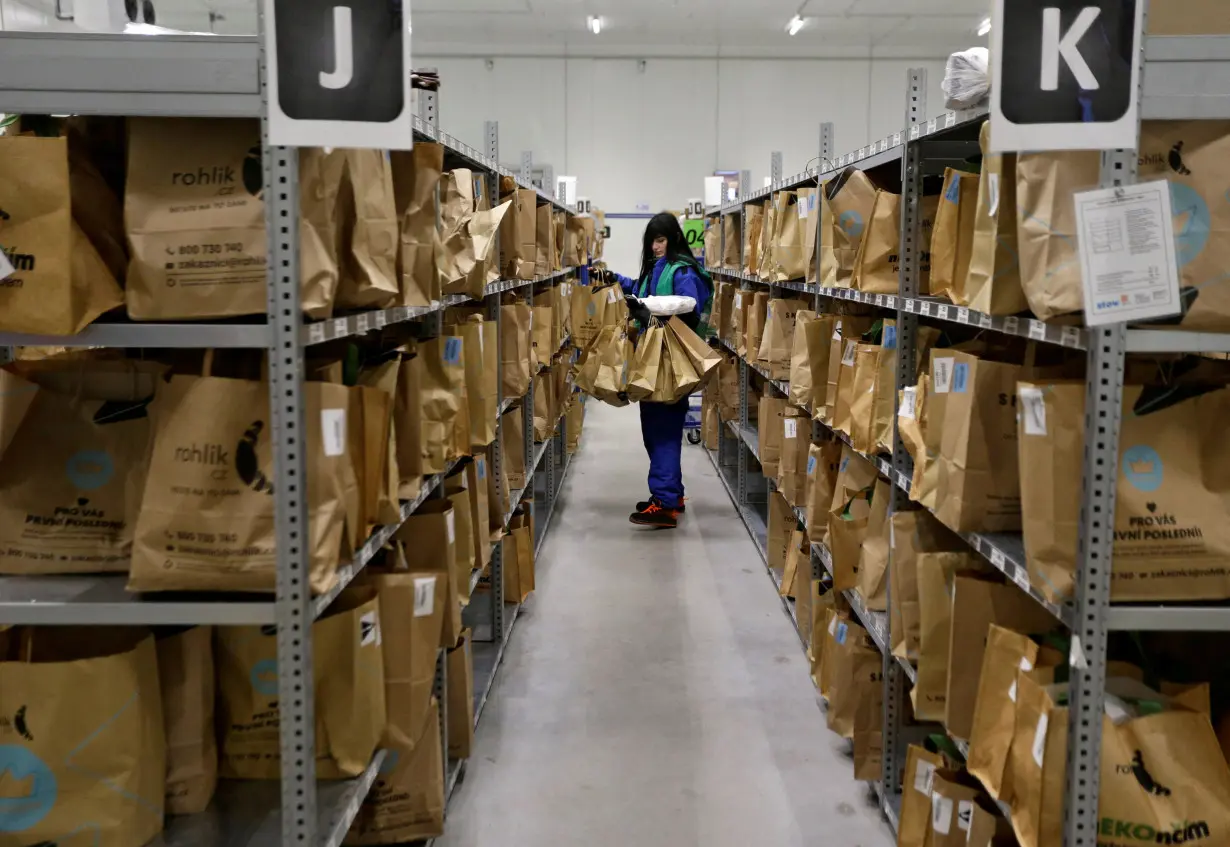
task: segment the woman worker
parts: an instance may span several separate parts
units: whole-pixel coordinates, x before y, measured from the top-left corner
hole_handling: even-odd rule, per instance
[[[711,297],[712,279],[694,258],[677,217],[665,212],[654,216],[647,225],[643,238],[642,263],[638,281],[608,272],[605,277],[620,284],[628,300],[631,316],[645,326],[652,314],[664,317],[677,314],[690,328],[696,328]],[[640,402],[640,410],[643,440],[650,462],[648,481],[651,498],[637,504],[637,511],[630,516],[631,523],[658,528],[676,528],[679,514],[684,511],[684,489],[681,466],[683,432],[689,404],[685,397],[675,404]]]

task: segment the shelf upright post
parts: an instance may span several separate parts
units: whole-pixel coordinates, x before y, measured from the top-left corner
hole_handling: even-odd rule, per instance
[[[527,507],[532,518],[535,517],[534,498],[536,471],[534,463],[535,444],[534,429],[535,383],[537,379],[538,365],[535,357],[532,369],[533,373],[526,393],[522,400],[524,465],[525,473],[525,484],[523,495],[528,494],[530,501]],[[531,329],[533,318],[534,285],[531,283],[525,287],[525,300],[531,311]],[[514,510],[518,504],[512,504]],[[533,346],[531,336],[531,351]]]
[[[520,177],[522,182],[527,186],[532,185],[533,163],[533,155],[531,151],[523,151],[521,155]]]
[[[418,92],[420,96],[419,103],[419,115],[423,122],[438,131],[439,125],[439,91],[423,89]],[[425,72],[438,75],[438,68],[425,68]]]
[[[774,191],[783,178],[783,155],[781,151],[774,151],[771,155],[770,178]]]
[[[491,584],[490,592],[486,592],[487,600],[491,605],[490,612],[491,641],[501,641],[503,636],[504,623],[503,543],[496,543],[493,548],[490,566]],[[499,202],[499,131],[498,122],[488,120],[485,124],[487,156],[496,170],[489,188],[493,209]],[[496,437],[490,448],[490,467],[488,471],[497,484],[503,477],[503,415],[498,415],[496,423]],[[501,295],[497,293],[486,299],[486,318],[497,323],[497,350],[502,351],[504,330],[502,318]],[[497,380],[497,411],[503,408],[504,397],[503,378]],[[500,236],[497,228],[495,253],[502,272],[503,266],[502,244],[498,241]]]
[[[444,782],[447,787],[449,767],[449,755],[448,710],[448,670],[447,651],[440,648],[437,652],[437,660],[433,683],[433,695],[436,697],[440,724],[440,736],[441,742]],[[447,802],[445,812],[447,816]]]
[[[820,127],[820,157],[817,168],[817,194],[825,189],[820,177],[825,171],[835,152],[835,142],[834,123],[825,121]],[[823,280],[821,272],[822,264],[821,240],[826,235],[820,226],[821,213],[820,206],[823,199],[818,197],[814,221],[809,223],[817,228],[816,244],[815,273],[817,290],[814,299],[814,308],[817,314],[823,313],[826,298],[819,292]],[[812,441],[820,441],[825,430],[820,421],[812,419]]]
[[[259,39],[262,106],[262,155],[267,237],[268,315],[272,335],[269,353],[269,383],[275,474],[276,584],[275,614],[276,618],[281,778],[281,842],[284,847],[318,844],[313,659],[313,607],[309,576],[309,523],[307,500],[304,358],[300,332],[302,321],[300,286],[298,149],[270,146],[269,135],[266,39]],[[260,17],[261,32],[267,23],[262,10]]]
[[[1065,847],[1095,847],[1099,833],[1099,796],[1107,648],[1106,615],[1110,601],[1120,437],[1127,342],[1126,326],[1122,323],[1090,328],[1088,337],[1084,459],[1073,630],[1069,660],[1070,697],[1064,832]],[[1118,149],[1101,153],[1101,188],[1118,188],[1134,183],[1138,175],[1137,151]],[[1145,46],[1143,37],[1136,60],[1139,79],[1137,97],[1143,96]],[[1142,0],[1145,29],[1147,33],[1148,0]]]
[[[922,187],[923,169],[921,145],[907,141],[902,157],[902,192],[900,242],[899,293],[901,299],[918,297],[922,249]],[[905,674],[889,649],[884,652],[883,676],[884,680],[883,770],[882,795],[886,804],[893,795],[901,793],[901,774],[906,746],[902,731],[905,714],[904,702]],[[897,365],[896,382],[899,390],[916,383],[915,355],[918,320],[914,314],[906,312],[900,299],[896,320]],[[925,121],[927,106],[927,70],[915,67],[907,72],[907,95],[905,107],[905,135],[908,140],[910,128]],[[894,444],[892,472],[912,476],[912,463],[897,428],[897,399],[894,403]],[[910,506],[909,498],[899,486],[891,485],[890,513],[907,510]]]
[[[751,170],[742,170],[740,176],[740,181],[739,200],[743,200],[752,192],[751,181]]]
[[[751,369],[745,358],[739,357],[740,434],[737,439],[738,459],[737,490],[738,504],[740,508],[746,507],[750,501],[749,485],[751,449],[742,436],[750,427],[749,393]],[[744,253],[748,240],[742,236],[746,216],[744,215],[746,190],[739,199],[738,209],[734,213],[739,215],[740,229],[740,242],[738,246],[739,264],[738,271],[746,267],[747,257]],[[739,282],[741,296],[747,296],[753,291],[749,282]],[[750,180],[750,171],[743,171],[744,175]]]

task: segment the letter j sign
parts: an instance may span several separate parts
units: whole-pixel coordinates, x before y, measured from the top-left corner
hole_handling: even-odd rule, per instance
[[[383,149],[410,149],[413,140],[410,82],[410,0],[264,0],[263,38],[266,46],[270,142],[279,146],[360,147]]]
[[[994,0],[991,41],[992,68],[991,151],[1136,149],[1139,135],[1138,58],[1142,41],[1143,11],[1137,0]]]

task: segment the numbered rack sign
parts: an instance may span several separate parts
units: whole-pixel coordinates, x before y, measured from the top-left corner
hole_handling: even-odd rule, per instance
[[[412,148],[409,0],[263,0],[270,142],[273,146],[355,147],[404,150]]]
[[[1139,61],[1143,23],[1142,2],[1134,0],[994,0],[991,39],[992,72],[990,149],[994,151],[1136,149],[1138,145]]]

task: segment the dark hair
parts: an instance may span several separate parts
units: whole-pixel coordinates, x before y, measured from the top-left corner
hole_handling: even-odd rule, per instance
[[[659,237],[665,237],[667,241],[666,257],[669,262],[681,262],[692,265],[699,273],[701,269],[690,248],[678,219],[668,212],[661,212],[654,216],[649,222],[644,232],[640,281],[651,276],[657,260],[653,252],[653,242]]]

